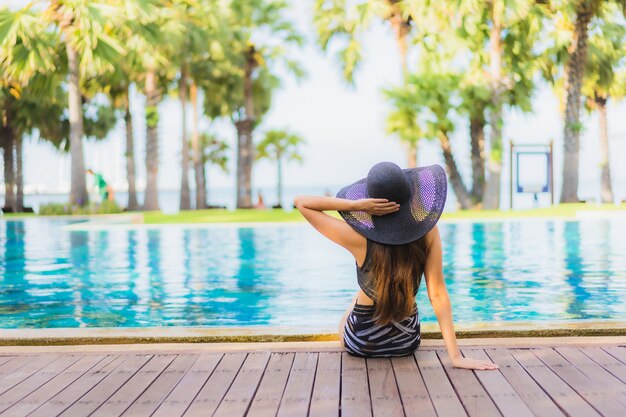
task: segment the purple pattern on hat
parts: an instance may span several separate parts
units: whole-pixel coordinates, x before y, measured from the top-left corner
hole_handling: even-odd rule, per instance
[[[418,188],[426,189],[429,191],[433,189],[435,184],[435,180],[432,172],[428,171],[421,171],[418,175],[419,179]],[[422,203],[426,210],[429,210],[433,207],[436,193],[432,192],[425,192],[420,190],[420,195]]]
[[[365,198],[368,198],[367,187],[365,182],[356,184],[347,191],[345,198],[352,200],[357,200]],[[354,220],[359,222],[363,227],[370,229],[374,228],[372,216],[367,213],[363,211],[352,211],[347,213],[347,215],[350,215]]]

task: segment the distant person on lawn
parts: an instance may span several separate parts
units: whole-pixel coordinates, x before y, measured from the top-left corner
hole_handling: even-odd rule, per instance
[[[264,209],[266,208],[263,196],[260,190],[258,193],[258,200],[254,207],[257,209]]]
[[[114,191],[111,186],[107,183],[102,174],[94,172],[92,169],[88,169],[86,173],[93,175],[95,182],[95,184],[98,188],[101,199],[101,202],[108,201],[106,200],[113,201],[114,197]]]
[[[452,310],[443,275],[442,256],[442,245],[436,224],[444,208],[447,190],[447,179],[443,167],[436,165],[404,170],[390,162],[382,162],[373,166],[366,177],[340,190],[336,198],[321,196],[298,196],[294,203],[308,222],[324,236],[348,250],[355,257],[357,278],[360,289],[340,322],[339,335],[341,343],[350,354],[362,357],[388,357],[410,355],[419,348],[421,337],[416,295],[424,274],[429,298],[437,318],[449,357],[454,367],[470,369],[497,369],[497,365],[489,361],[463,357],[458,347],[453,322]],[[337,210],[345,221],[326,214],[326,210]]]

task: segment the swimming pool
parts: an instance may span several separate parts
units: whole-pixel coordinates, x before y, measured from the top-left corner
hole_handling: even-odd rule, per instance
[[[117,225],[75,230],[76,222],[60,219],[33,219],[0,221],[0,328],[199,326],[234,326],[271,325],[308,327],[335,326],[357,288],[353,258],[341,248],[327,241],[305,224],[264,225],[259,227],[170,225],[159,227]],[[444,249],[444,270],[456,323],[535,321],[539,323],[578,320],[625,320],[626,313],[626,221],[618,217],[574,221],[539,219],[481,222],[462,221],[441,223],[440,228]],[[417,297],[422,322],[436,322],[423,281]]]

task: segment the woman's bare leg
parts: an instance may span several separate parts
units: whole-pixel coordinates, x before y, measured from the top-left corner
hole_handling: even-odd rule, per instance
[[[353,299],[350,305],[346,310],[339,323],[338,332],[341,347],[344,348],[344,329],[349,315],[353,309],[354,306],[358,298],[358,292],[357,294]]]

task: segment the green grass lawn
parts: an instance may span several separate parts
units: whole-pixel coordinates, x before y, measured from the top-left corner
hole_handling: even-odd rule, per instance
[[[3,213],[2,212],[1,217],[8,218],[12,218],[31,217],[36,216],[36,214],[34,213]]]
[[[276,209],[259,210],[251,209],[225,210],[226,209],[211,209],[209,210],[196,210],[184,211],[174,214],[164,214],[160,212],[144,212],[144,223],[149,224],[165,224],[188,223],[226,223],[249,222],[298,222],[304,220],[298,210],[287,211]]]
[[[160,212],[143,212],[145,224],[192,223],[226,223],[249,222],[294,222],[305,221],[297,210],[287,211],[274,209],[268,210],[241,209],[239,210],[201,210],[185,211],[175,214],[164,214]],[[495,210],[469,210],[453,212],[443,214],[442,219],[446,220],[469,219],[495,219],[518,218],[547,217],[574,217],[577,211],[585,210],[594,211],[626,211],[626,204],[618,205],[601,205],[580,203],[578,204],[562,204],[554,207],[512,211],[506,210],[501,211]],[[329,213],[339,217],[338,213]]]
[[[174,214],[165,214],[157,211],[153,212],[134,212],[143,214],[145,224],[220,223],[271,222],[300,222],[305,220],[297,210],[286,211],[277,209],[258,210],[252,209],[227,210],[221,209],[212,209],[210,210],[197,210],[185,211]],[[441,216],[443,220],[478,220],[520,218],[549,217],[553,218],[574,217],[578,211],[592,211],[596,212],[619,211],[626,213],[626,204],[616,205],[611,204],[603,205],[579,203],[577,204],[561,204],[553,207],[511,211],[507,210],[500,211],[496,210],[468,210],[445,213]],[[6,214],[2,217],[9,219],[14,219],[22,217],[32,217],[34,214],[21,214]],[[339,217],[336,212],[328,212],[332,215]]]

